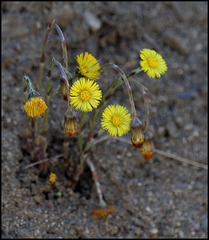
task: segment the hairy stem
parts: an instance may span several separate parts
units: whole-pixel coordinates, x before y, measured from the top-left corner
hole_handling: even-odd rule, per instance
[[[49,107],[49,103],[51,99],[51,93],[52,89],[51,80],[52,70],[54,66],[54,59],[52,59],[52,62],[48,71],[47,78],[47,84],[45,97],[45,101],[48,108],[46,110],[44,114],[43,127],[42,134],[45,138],[47,136],[48,130],[48,117]]]
[[[145,128],[144,132],[148,132],[149,122],[149,105],[146,92],[144,88],[143,89],[143,94],[145,109]]]
[[[92,136],[95,128],[95,125],[98,119],[101,115],[103,110],[103,108],[107,103],[109,99],[114,93],[117,88],[123,84],[123,81],[118,79],[116,80],[114,80],[105,91],[102,96],[102,99],[99,105],[92,115],[90,119],[89,126],[89,131],[87,139],[87,144],[88,142]]]
[[[61,39],[61,43],[63,52],[64,66],[64,68],[67,72],[68,70],[68,60],[67,53],[66,42],[62,31],[58,25],[54,23],[55,24],[53,24],[59,35]]]
[[[128,80],[125,74],[122,69],[118,66],[114,64],[110,63],[104,65],[100,68],[100,72],[109,67],[110,67],[118,71],[119,72],[121,76],[124,81],[128,91],[130,105],[131,105],[132,121],[136,121],[135,120],[137,117],[136,111],[135,107],[132,93],[132,89],[131,88]]]
[[[67,74],[66,76],[65,70],[61,64],[53,58],[55,63],[55,66],[56,64],[59,69],[61,74],[62,79],[65,81],[65,82],[67,90],[67,94],[68,102],[67,100],[68,104],[68,109],[71,110],[72,110],[72,107],[70,102],[69,93],[70,86],[68,81]]]
[[[76,170],[74,177],[74,180],[75,182],[72,187],[74,188],[79,180],[82,173],[84,169],[85,159],[83,149],[83,141],[84,133],[85,123],[85,119],[86,113],[84,112],[82,112],[80,123],[80,129],[77,143],[78,153],[78,162]]]
[[[96,186],[96,190],[98,195],[99,201],[99,203],[101,207],[105,207],[107,205],[103,198],[101,187],[98,179],[98,175],[97,174],[94,166],[92,162],[88,156],[86,159],[86,163],[87,163],[92,173],[93,178]]]
[[[53,19],[51,23],[49,25],[47,29],[42,50],[42,52],[40,60],[39,72],[37,84],[37,91],[40,92],[42,80],[43,71],[45,62],[45,55],[47,43],[51,32],[52,28],[53,25],[55,20]]]
[[[23,104],[25,105],[27,101],[27,88],[28,84],[27,81],[28,83],[27,79],[30,79],[26,76],[24,76],[23,79]],[[27,138],[31,138],[32,136],[30,128],[31,119],[30,118],[27,114],[26,116],[26,128],[25,130]]]

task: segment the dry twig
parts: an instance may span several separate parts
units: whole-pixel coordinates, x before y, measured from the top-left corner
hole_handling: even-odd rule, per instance
[[[163,156],[165,156],[172,159],[179,161],[183,163],[188,164],[205,169],[207,170],[207,165],[205,164],[199,163],[182,157],[178,156],[177,155],[172,153],[168,153],[164,151],[157,149],[155,149],[155,153],[159,154]],[[131,145],[131,141],[127,139],[123,138],[111,137],[113,139],[128,143],[129,144]],[[105,136],[102,138],[97,140],[94,144],[96,144],[107,139],[107,138],[111,136]]]

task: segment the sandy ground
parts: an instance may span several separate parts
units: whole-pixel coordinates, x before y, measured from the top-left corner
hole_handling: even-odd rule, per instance
[[[70,72],[76,69],[76,55],[86,51],[91,53],[103,64],[110,62],[119,65],[127,74],[139,65],[139,51],[146,47],[159,52],[167,62],[168,70],[160,79],[150,79],[145,75],[136,76],[148,89],[148,96],[150,103],[150,127],[154,135],[155,149],[172,153],[203,165],[207,165],[207,65],[207,2],[94,2],[2,2],[2,209],[2,238],[170,238],[208,238],[207,193],[207,170],[203,167],[197,167],[164,156],[156,151],[152,161],[144,161],[140,151],[123,141],[110,139],[99,143],[93,147],[92,160],[95,165],[106,203],[115,207],[115,211],[104,217],[94,217],[91,212],[98,207],[98,200],[94,183],[89,168],[85,171],[75,191],[70,188],[70,180],[63,172],[63,163],[62,158],[49,166],[49,170],[57,173],[58,181],[53,185],[49,184],[48,177],[39,177],[40,172],[37,166],[24,169],[31,163],[24,136],[25,115],[22,109],[22,75],[29,75],[35,86],[38,73],[40,54],[47,26],[53,18],[63,31],[67,44]],[[64,137],[63,124],[63,115],[66,109],[61,97],[58,93],[50,104],[47,157],[51,158],[62,153],[62,145]],[[52,56],[62,62],[61,46],[57,32],[53,30],[48,44],[44,76],[46,76]],[[120,87],[108,103],[120,104],[130,108],[126,87]],[[138,87],[133,86],[134,99],[139,116],[144,122],[144,110],[143,99]],[[103,73],[100,78],[101,88],[105,88],[117,74],[111,70]],[[52,81],[53,88],[59,84],[59,73],[54,69]],[[75,151],[75,137],[70,144],[70,150]],[[123,138],[129,139],[130,133]]]

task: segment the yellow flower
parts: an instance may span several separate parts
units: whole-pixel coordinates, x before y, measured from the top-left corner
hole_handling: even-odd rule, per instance
[[[159,78],[162,74],[164,74],[167,69],[167,67],[166,63],[160,54],[159,55],[156,51],[148,49],[143,49],[141,52],[140,56],[142,60],[140,63],[141,67],[144,72],[147,72],[147,75],[152,78],[155,78],[155,76]]]
[[[52,184],[56,182],[57,178],[56,175],[57,174],[51,173],[49,177],[49,180]]]
[[[86,80],[85,78],[81,78],[75,82],[74,83],[71,88],[70,91],[70,98],[71,104],[75,106],[77,110],[78,109],[79,109],[84,112],[89,112],[93,110],[93,108],[97,108],[102,97],[101,89],[100,91],[99,89],[99,85],[94,81],[92,81],[88,79]]]
[[[42,98],[40,97],[33,97],[29,99],[24,106],[24,108],[28,116],[33,117],[31,118],[38,116],[40,117],[46,110],[47,108],[46,104]]]
[[[77,56],[77,59],[76,59],[79,65],[78,67],[78,71],[81,75],[86,77],[92,80],[98,79],[98,77],[100,73],[99,68],[100,70],[100,65],[96,58],[90,54],[86,52],[84,56],[83,57],[83,53]]]
[[[122,106],[118,105],[114,106],[115,105],[110,105],[103,111],[101,124],[103,129],[108,130],[109,134],[115,136],[121,136],[127,133],[130,129],[131,116],[126,108]]]

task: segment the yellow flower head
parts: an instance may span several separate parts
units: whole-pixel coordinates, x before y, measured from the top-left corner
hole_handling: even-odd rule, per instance
[[[103,129],[108,130],[109,134],[115,136],[121,136],[127,133],[130,129],[131,116],[126,108],[122,106],[118,105],[114,106],[115,105],[110,105],[103,111],[101,124]]]
[[[26,103],[24,106],[24,110],[26,111],[27,115],[33,118],[34,117],[39,116],[39,117],[45,112],[47,108],[46,104],[42,98],[40,97],[31,97]]]
[[[57,178],[56,175],[57,174],[51,173],[49,177],[49,180],[52,184],[56,182]]]
[[[162,74],[164,74],[167,69],[167,67],[166,63],[160,54],[159,55],[156,51],[148,49],[143,49],[141,52],[140,56],[142,60],[140,63],[141,67],[144,72],[147,72],[147,75],[152,78],[155,78],[155,76],[159,78]]]
[[[100,65],[96,58],[90,54],[86,52],[84,56],[83,57],[83,53],[77,56],[77,59],[76,59],[79,65],[78,67],[78,71],[81,75],[86,77],[92,80],[98,79],[99,73],[100,75],[99,68],[100,70]]]
[[[75,106],[77,110],[78,109],[79,109],[84,112],[89,112],[93,110],[93,108],[97,108],[102,97],[101,89],[100,91],[99,89],[99,85],[94,81],[92,81],[88,79],[86,80],[85,78],[81,78],[75,82],[74,83],[71,88],[70,91],[70,98],[71,104]]]

